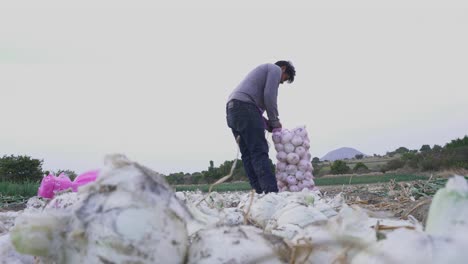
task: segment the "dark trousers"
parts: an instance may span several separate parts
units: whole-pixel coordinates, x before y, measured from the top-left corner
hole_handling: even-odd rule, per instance
[[[251,186],[258,193],[278,192],[278,189],[275,176],[272,170],[268,154],[268,144],[265,135],[265,128],[262,115],[255,105],[236,100],[230,100],[226,106],[227,122],[228,126],[230,127],[235,138],[240,135],[239,145],[242,156],[243,165]]]

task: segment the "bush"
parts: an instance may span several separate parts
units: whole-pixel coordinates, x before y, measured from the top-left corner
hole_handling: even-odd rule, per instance
[[[345,162],[340,160],[335,160],[331,166],[331,171],[329,171],[333,174],[345,174],[349,172],[350,172],[351,169],[347,166]]]
[[[435,171],[439,170],[441,166],[441,162],[440,159],[437,159],[431,156],[432,157],[428,157],[421,161],[421,169],[424,171]]]
[[[419,154],[417,154],[413,152],[407,152],[402,155],[401,159],[407,166],[411,168],[416,169],[419,167],[419,162],[420,158]]]
[[[387,163],[382,169],[383,172],[388,171],[396,170],[403,167],[405,164],[405,162],[400,159],[394,159],[387,162]]]
[[[18,183],[27,182],[25,181],[34,182],[39,181],[43,178],[43,174],[42,167],[43,160],[33,159],[28,156],[13,156],[15,155],[8,156],[4,155],[0,160],[0,180],[9,181]]]
[[[353,169],[353,172],[358,173],[364,173],[369,172],[369,170],[367,166],[362,162],[358,162],[358,164],[357,162]]]

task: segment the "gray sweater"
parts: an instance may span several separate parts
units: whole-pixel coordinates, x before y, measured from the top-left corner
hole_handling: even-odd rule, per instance
[[[236,99],[241,101],[255,104],[259,108],[262,113],[266,110],[269,124],[271,127],[275,128],[280,126],[277,102],[278,89],[280,82],[282,72],[280,66],[270,63],[260,65],[251,71],[234,90],[229,96],[228,101],[232,99]]]

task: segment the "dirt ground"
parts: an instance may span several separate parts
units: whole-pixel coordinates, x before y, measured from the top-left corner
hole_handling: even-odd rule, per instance
[[[26,208],[26,203],[22,203],[18,204],[8,205],[1,207],[0,208],[0,212],[14,211],[18,211],[22,210]]]
[[[403,219],[407,219],[410,214],[425,226],[425,224],[433,194],[436,190],[425,190],[428,194],[418,191],[424,186],[424,182],[411,182],[399,183],[391,182],[389,183],[369,184],[361,185],[319,186],[321,192],[327,196],[335,196],[341,192],[349,205],[356,204],[363,208],[367,209],[369,214],[375,216],[394,217]]]

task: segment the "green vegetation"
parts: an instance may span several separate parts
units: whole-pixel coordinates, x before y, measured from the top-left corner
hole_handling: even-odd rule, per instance
[[[0,181],[0,208],[8,206],[11,206],[23,204],[31,197],[36,196],[38,191],[39,183],[31,182],[16,183],[7,181]]]
[[[38,190],[39,186],[39,183],[35,182],[29,182],[17,183],[9,181],[0,181],[0,195],[7,196],[18,196],[31,197],[37,195]]]
[[[362,162],[357,162],[353,169],[354,174],[355,173],[365,173],[369,172],[369,168]]]
[[[384,174],[382,175],[373,175],[351,176],[338,176],[318,178],[314,180],[317,186],[326,185],[338,185],[349,184],[350,179],[352,176],[351,184],[362,184],[381,183],[388,182],[391,180],[395,180],[396,182],[405,181],[424,180],[429,178],[424,176],[401,174]]]
[[[394,179],[396,182],[405,181],[425,180],[429,178],[426,176],[422,176],[402,174],[386,174],[382,175],[369,175],[353,176],[350,184],[364,184],[381,183],[388,182]],[[233,183],[223,183],[218,185],[213,188],[213,191],[219,192],[234,191],[245,191],[252,190],[248,182],[235,182]],[[328,177],[318,178],[314,179],[316,186],[339,185],[345,185],[349,184],[351,176],[334,176],[332,177]],[[178,191],[192,191],[199,190],[203,192],[207,192],[210,186],[209,184],[203,184],[199,185],[178,185],[172,186]]]
[[[335,160],[331,166],[331,170],[329,171],[333,174],[345,174],[351,171],[350,167],[348,167],[344,161],[340,160]]]
[[[461,139],[460,138],[453,140],[442,147],[438,145],[434,145],[432,148],[426,144],[421,146],[420,151],[409,151],[400,153],[401,155],[390,161],[382,168],[382,172],[394,170],[401,168],[409,168],[424,171],[437,171],[445,169],[452,169],[457,168],[468,169],[468,135]]]
[[[28,156],[16,156],[12,155],[8,156],[4,155],[0,160],[0,180],[3,181],[19,182],[32,181],[40,181],[43,176],[42,166],[43,160],[33,159]]]
[[[224,183],[217,185],[211,190],[217,192],[238,191],[244,191],[251,190],[251,186],[250,186],[249,182],[234,182],[230,183]],[[176,191],[194,191],[199,190],[203,192],[208,192],[210,185],[211,184],[201,184],[199,185],[177,185],[172,187],[174,187]]]

